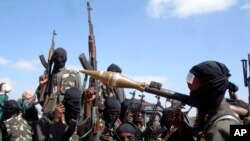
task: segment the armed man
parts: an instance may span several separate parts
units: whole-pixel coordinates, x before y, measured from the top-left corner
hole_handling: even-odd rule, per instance
[[[229,105],[224,98],[226,90],[229,88],[229,78],[231,75],[228,68],[222,63],[215,61],[204,61],[192,67],[189,72],[187,79],[187,84],[190,90],[190,101],[198,110],[198,115],[199,122],[197,127],[202,132],[199,140],[214,141],[228,141],[230,137],[230,125],[240,125],[241,123],[240,118],[236,117],[232,110],[229,107]]]
[[[67,53],[65,49],[61,48],[56,48],[58,49],[55,49],[53,54],[51,60],[54,65],[53,66],[52,72],[50,77],[49,77],[45,75],[40,76],[39,85],[36,91],[37,96],[40,101],[42,107],[43,113],[51,118],[53,118],[53,112],[58,104],[62,101],[64,97],[65,91],[71,88],[72,87],[76,87],[80,89],[81,91],[81,80],[80,75],[77,71],[66,69],[65,65],[67,60]],[[49,86],[50,90],[47,91],[47,90]],[[41,99],[45,99],[42,102]]]

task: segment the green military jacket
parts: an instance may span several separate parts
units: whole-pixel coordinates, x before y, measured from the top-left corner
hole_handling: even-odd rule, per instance
[[[53,81],[52,93],[49,94],[51,95],[47,95],[44,104],[43,109],[42,109],[44,113],[46,113],[54,111],[54,109],[57,103],[62,101],[64,97],[65,91],[72,87],[76,87],[82,90],[81,80],[79,72],[72,70],[67,70],[66,68],[62,68],[58,73],[54,74]],[[36,93],[38,97],[39,100],[42,93],[42,91],[38,86],[38,90],[37,88]]]
[[[229,141],[230,139],[230,125],[238,125],[242,124],[240,119],[229,109],[229,106],[227,102],[225,101],[224,100],[217,110],[209,113],[207,117],[207,124],[205,125],[205,129],[202,134],[200,141]]]
[[[101,103],[103,104],[107,98],[112,97],[113,97],[117,98],[120,102],[121,104],[126,98],[126,96],[123,88],[117,88],[108,86],[104,84],[100,83],[99,95]]]

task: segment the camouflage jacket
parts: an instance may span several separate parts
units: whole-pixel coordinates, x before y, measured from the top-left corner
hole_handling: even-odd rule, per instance
[[[59,99],[60,103],[63,100],[65,91],[70,88],[72,87],[76,87],[82,90],[81,80],[79,72],[72,70],[68,70],[64,68],[57,72],[59,73],[54,74],[52,82],[53,82],[52,92],[51,94],[46,96],[45,101],[43,107],[43,112],[46,113],[53,111]],[[42,91],[38,86],[38,89],[36,91],[38,98],[39,99],[42,93]]]
[[[101,83],[100,85],[99,83],[100,87],[99,92],[100,102],[103,104],[105,100],[109,97],[115,97],[122,103],[126,98],[125,93],[123,88],[117,88],[111,87]]]
[[[32,133],[31,128],[27,121],[23,119],[21,114],[14,116],[7,120],[3,121],[5,125],[7,133],[7,135],[3,135],[6,140],[11,141],[32,141]]]

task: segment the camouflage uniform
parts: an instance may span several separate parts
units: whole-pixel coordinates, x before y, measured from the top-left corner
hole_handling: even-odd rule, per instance
[[[82,90],[81,85],[81,80],[79,72],[72,70],[68,70],[64,68],[62,68],[58,73],[54,74],[53,81],[52,93],[49,95],[47,95],[44,104],[45,104],[43,107],[43,112],[46,113],[54,111],[54,109],[58,100],[61,102],[63,100],[65,91],[70,88],[72,87],[76,87]],[[38,96],[39,99],[41,95],[41,89],[38,88],[36,92]],[[59,99],[58,97],[59,95]]]
[[[11,117],[12,118],[8,119],[5,121],[4,122],[7,132],[7,133],[6,137],[8,141],[32,141],[32,135],[31,128],[26,120],[23,119],[21,114],[19,114],[19,115]]]
[[[99,85],[100,85],[99,93],[100,101],[103,105],[105,101],[108,97],[113,97],[117,98],[120,102],[121,104],[124,100],[125,101],[126,98],[125,93],[123,88],[116,88],[108,86],[104,84],[100,83]]]

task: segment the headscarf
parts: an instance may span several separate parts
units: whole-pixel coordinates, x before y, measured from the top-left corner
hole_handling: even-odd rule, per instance
[[[214,61],[206,61],[192,67],[190,71],[190,72],[202,82],[202,86],[199,88],[195,90],[190,92],[190,97],[191,103],[199,109],[210,110],[218,107],[224,98],[225,93],[226,91],[229,87],[229,83],[228,78],[231,76],[227,67],[222,63]]]
[[[140,140],[141,133],[137,126],[132,123],[128,122],[125,122],[121,124],[116,130],[116,134],[119,136],[120,133],[126,132],[134,135],[136,140],[136,141],[139,140]]]
[[[30,108],[33,104],[35,100],[36,96],[32,94],[32,92],[28,90],[25,90],[22,95],[22,98],[17,101],[22,110],[22,111],[24,114],[26,110]]]
[[[117,65],[113,63],[107,68],[107,71],[109,71],[121,73],[122,71],[122,69]]]
[[[20,113],[20,109],[21,109],[18,104],[16,100],[9,100],[4,104],[3,108],[4,110],[4,116],[5,120],[10,118],[12,116],[16,114],[19,114]]]
[[[110,109],[121,108],[121,104],[118,99],[117,99],[113,97],[109,97],[109,99],[108,97],[104,103],[105,109]]]
[[[62,102],[64,104],[66,111],[65,109],[66,113],[65,116],[67,116],[70,121],[71,118],[75,119],[77,118],[80,112],[80,106],[81,94],[82,94],[80,90],[78,88],[74,87],[71,88],[67,90],[66,90],[64,98]]]
[[[113,109],[119,109],[119,110],[121,109],[121,105],[118,99],[111,97],[109,97],[104,103],[105,108],[103,114],[103,115],[105,118],[105,123],[107,127],[113,127],[113,125],[120,115],[120,111],[119,113],[110,111]]]

